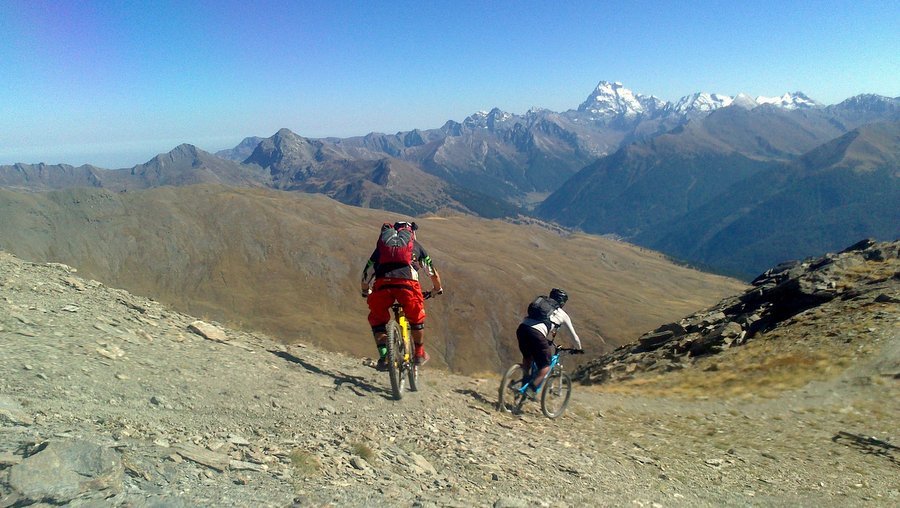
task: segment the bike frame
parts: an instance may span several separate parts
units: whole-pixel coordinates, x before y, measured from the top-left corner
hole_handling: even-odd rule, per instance
[[[538,371],[536,363],[532,362],[529,372],[523,385],[518,389],[516,391],[521,394],[525,394],[527,389],[530,387],[533,380]],[[556,352],[552,355],[547,375],[539,386],[535,387],[535,391],[540,390],[544,382],[557,364],[559,363],[560,355],[560,347],[553,343]]]
[[[403,361],[405,362],[409,362],[411,353],[410,342],[410,336],[408,322],[403,311],[402,307],[399,303],[395,302],[392,306],[395,321],[398,323],[400,329],[405,351]]]

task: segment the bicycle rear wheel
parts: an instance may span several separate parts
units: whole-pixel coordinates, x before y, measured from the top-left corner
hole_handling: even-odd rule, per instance
[[[560,417],[565,411],[570,399],[572,388],[572,383],[569,375],[557,366],[552,369],[543,382],[541,397],[541,408],[544,415],[552,419]]]
[[[388,349],[387,356],[392,393],[395,400],[399,400],[403,397],[404,381],[403,374],[401,367],[404,361],[403,357],[404,353],[403,349],[401,332],[397,323],[393,320],[388,322],[386,327],[387,335],[387,343]]]
[[[502,379],[500,384],[498,396],[497,410],[503,412],[517,412],[520,410],[525,398],[523,394],[519,393],[518,390],[522,385],[522,380],[524,377],[524,371],[520,364],[514,364],[507,370]]]

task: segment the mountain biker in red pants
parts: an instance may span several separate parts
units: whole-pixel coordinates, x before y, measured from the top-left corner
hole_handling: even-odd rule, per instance
[[[428,275],[432,283],[432,295],[436,296],[443,293],[440,276],[434,268],[430,257],[425,250],[415,239],[416,224],[402,221],[394,224],[383,223],[379,240],[362,273],[361,288],[362,296],[366,298],[370,310],[368,318],[379,351],[378,370],[386,370],[387,338],[386,325],[390,319],[390,308],[395,301],[399,302],[408,321],[415,348],[414,355],[416,364],[422,365],[430,359],[424,348],[424,323],[425,319],[424,298],[418,279],[420,271]]]

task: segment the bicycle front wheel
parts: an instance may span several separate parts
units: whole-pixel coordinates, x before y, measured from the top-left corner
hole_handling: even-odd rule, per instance
[[[399,400],[403,397],[404,381],[402,367],[404,360],[403,356],[404,354],[401,332],[397,323],[392,320],[386,325],[388,351],[387,356],[392,393],[395,400]]]
[[[570,399],[572,388],[572,383],[568,374],[562,371],[562,369],[555,367],[547,376],[543,382],[541,397],[541,407],[544,415],[552,419],[560,417],[565,411]]]
[[[524,371],[520,364],[514,364],[507,370],[502,379],[500,384],[498,396],[497,410],[503,412],[519,412],[525,396],[518,391],[521,387],[524,376]]]

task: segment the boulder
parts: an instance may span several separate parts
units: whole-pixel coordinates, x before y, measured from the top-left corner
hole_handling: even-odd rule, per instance
[[[67,441],[50,441],[39,447],[37,452],[32,454],[10,469],[9,473],[8,484],[23,505],[39,502],[58,504],[66,504],[77,498],[84,497],[112,497],[123,490],[124,469],[119,452],[91,442],[79,440]]]

